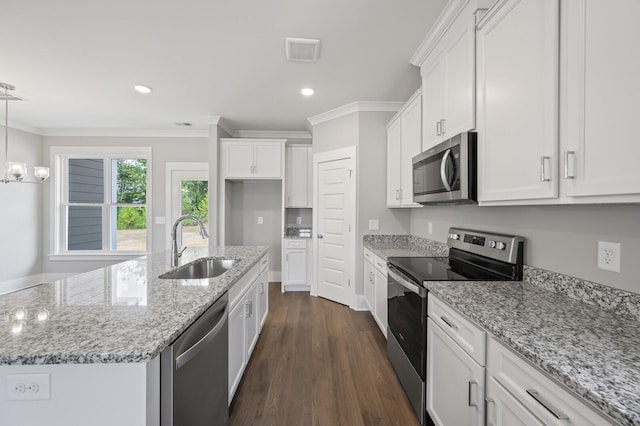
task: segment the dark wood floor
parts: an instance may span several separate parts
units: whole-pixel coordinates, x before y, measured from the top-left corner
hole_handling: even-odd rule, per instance
[[[270,283],[269,315],[251,359],[231,406],[231,422],[232,426],[247,425],[417,425],[418,421],[407,398],[404,394],[386,357],[386,342],[370,313],[353,311],[342,305],[301,292],[280,293],[280,283]]]

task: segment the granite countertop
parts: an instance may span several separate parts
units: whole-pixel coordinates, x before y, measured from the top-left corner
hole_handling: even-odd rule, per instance
[[[622,424],[640,425],[640,328],[637,319],[627,318],[524,282],[429,282],[425,285],[430,291],[475,322],[570,389]]]
[[[589,304],[545,287],[568,290],[567,285],[576,285],[576,295],[582,294],[579,280],[525,266],[525,278],[531,281],[509,282],[450,281],[424,282],[429,291],[469,318],[592,405],[620,423],[627,425],[640,425],[640,330],[638,318],[617,314],[598,306],[598,300]],[[364,246],[383,258],[398,256],[447,256],[445,244],[411,236],[376,236],[364,237]],[[592,296],[605,302],[617,303],[628,296],[615,297],[620,293],[599,287]]]
[[[267,246],[227,246],[213,249],[203,248],[188,248],[180,260],[180,266],[201,257],[225,257],[241,259],[234,267],[216,278],[197,280],[159,280],[159,275],[172,269],[169,252],[149,255],[85,273],[0,296],[0,364],[113,363],[145,362],[155,357],[177,337],[269,251]]]

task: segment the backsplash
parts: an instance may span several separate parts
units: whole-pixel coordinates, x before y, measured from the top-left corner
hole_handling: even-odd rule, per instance
[[[592,305],[597,306],[605,310],[610,311],[616,314],[635,319],[640,319],[640,295],[593,282],[526,265],[524,267],[524,281],[542,288],[565,295],[573,299]]]

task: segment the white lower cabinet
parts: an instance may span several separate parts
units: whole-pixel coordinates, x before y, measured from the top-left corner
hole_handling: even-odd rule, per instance
[[[434,423],[439,426],[458,425],[476,425],[480,426],[484,424],[484,368],[475,361],[450,337],[434,321],[429,318],[427,324],[427,410]]]
[[[311,253],[311,248],[308,239],[285,239],[283,244],[284,250],[284,262],[282,287],[282,291],[310,291]]]
[[[535,367],[491,336],[488,340],[487,353],[487,376],[490,383],[487,390],[487,424],[497,425],[502,424],[518,424],[507,420],[512,418],[520,420],[520,424],[533,425],[541,424],[550,425],[610,425],[609,421],[575,397],[571,393],[560,386]]]
[[[369,307],[371,313],[386,339],[387,333],[388,313],[387,296],[388,282],[386,262],[371,251],[365,248],[364,251],[364,275],[363,280],[365,300]]]
[[[364,293],[365,301],[371,313],[375,310],[375,282],[374,267],[372,263],[365,259],[364,264]]]
[[[265,255],[259,262],[236,283],[229,289],[228,346],[228,384],[229,388],[228,401],[230,405],[257,341],[268,312],[268,288],[260,284],[266,280],[268,255]],[[263,295],[261,289],[265,289]]]
[[[383,271],[378,268],[375,268],[375,310],[374,317],[384,336],[387,337],[388,307],[387,293],[388,285],[388,281],[386,269],[386,264]]]

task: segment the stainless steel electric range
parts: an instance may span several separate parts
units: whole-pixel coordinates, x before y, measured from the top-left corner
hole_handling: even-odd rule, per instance
[[[388,357],[422,425],[432,424],[426,410],[426,353],[427,302],[428,292],[424,285],[424,281],[489,281],[522,280],[523,270],[524,239],[520,237],[458,228],[450,228],[447,243],[450,248],[448,257],[393,257],[388,259],[388,340],[387,345]]]

